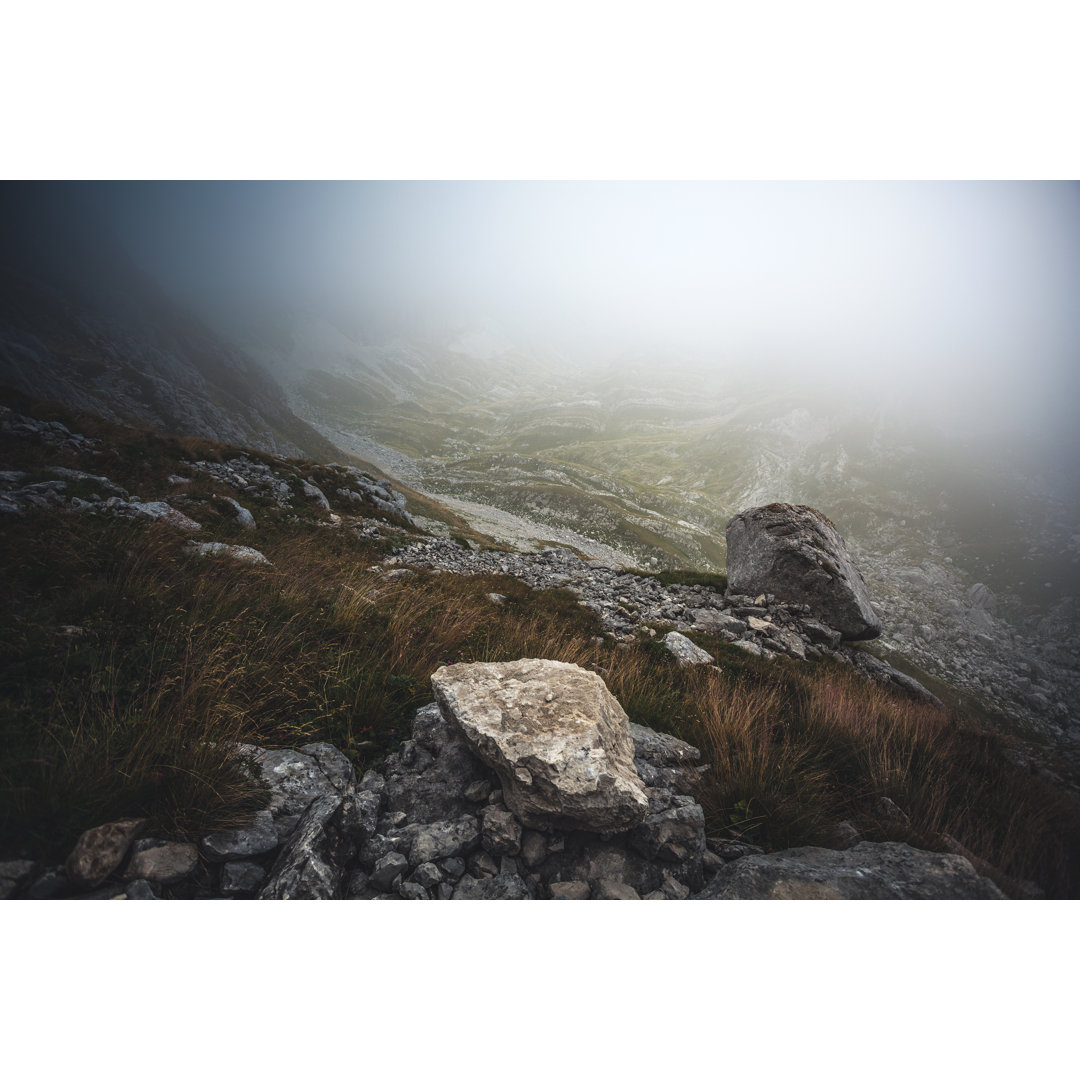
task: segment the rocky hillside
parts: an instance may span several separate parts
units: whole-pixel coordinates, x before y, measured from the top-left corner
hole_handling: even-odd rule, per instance
[[[43,405],[0,416],[4,589],[13,600],[2,629],[3,818],[0,879],[13,897],[526,898],[965,897],[1076,895],[1080,810],[1051,756],[993,736],[859,644],[879,629],[864,579],[839,533],[800,507],[769,505],[740,557],[729,536],[732,580],[761,593],[740,593],[717,575],[648,574],[561,548],[516,553],[467,537],[433,537],[400,492],[353,466],[290,460],[218,444],[171,441]]]
[[[0,385],[88,410],[108,418],[157,430],[229,442],[273,453],[327,460],[341,453],[291,411],[278,384],[248,356],[225,342],[192,314],[178,307],[127,257],[109,233],[80,211],[66,185],[6,184],[0,190]]]

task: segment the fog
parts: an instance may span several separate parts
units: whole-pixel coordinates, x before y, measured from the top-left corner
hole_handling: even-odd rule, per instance
[[[133,183],[82,185],[79,190],[107,219],[133,257],[180,299],[210,313],[269,305],[330,310],[409,333],[413,327],[494,325],[519,340],[548,342],[581,364],[654,351],[671,375],[681,362],[716,370],[811,375],[818,386],[853,386],[870,401],[893,403],[979,431],[1068,439],[1079,389],[1077,287],[1080,276],[1080,186],[1069,183],[671,183],[379,182],[375,183]]]

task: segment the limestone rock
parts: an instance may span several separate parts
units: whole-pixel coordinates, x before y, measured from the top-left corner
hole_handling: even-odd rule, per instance
[[[166,843],[134,853],[123,875],[128,882],[140,879],[163,885],[175,884],[192,874],[198,865],[198,853],[194,844],[186,843]]]
[[[330,511],[330,505],[325,495],[319,487],[308,481],[301,481],[301,492],[303,497],[321,510]]]
[[[229,545],[217,542],[191,544],[190,550],[194,553],[203,556],[223,555],[239,561],[254,565],[271,566],[270,561],[259,551],[251,547],[240,545]]]
[[[331,794],[344,795],[355,782],[355,771],[345,756],[329,744],[310,744],[300,749],[267,750],[248,744],[237,746],[237,754],[251,762],[270,790],[269,809],[277,826],[279,838],[284,836],[283,820],[303,813],[316,797]]]
[[[223,864],[221,871],[220,890],[224,896],[233,896],[239,894],[253,894],[262,884],[266,877],[266,871],[256,863],[245,861],[234,861]]]
[[[500,874],[480,880],[464,875],[453,892],[452,899],[457,900],[525,900],[532,899],[528,885],[518,874]]]
[[[505,802],[527,828],[572,828],[611,833],[631,828],[645,819],[649,804],[633,762],[633,748],[626,714],[598,675],[571,664],[548,660],[526,659],[502,664],[481,663],[439,668],[431,679],[442,713],[459,727],[472,750],[501,776]]]
[[[225,501],[229,503],[235,510],[237,523],[246,530],[251,531],[256,530],[256,524],[253,515],[235,499],[225,497]]]
[[[605,878],[599,878],[592,883],[592,898],[596,900],[637,900],[641,899],[637,891],[627,884],[616,880]]]
[[[591,896],[591,890],[589,884],[583,881],[567,881],[563,882],[554,882],[549,887],[551,900],[589,900]]]
[[[65,870],[69,879],[76,888],[95,889],[115,870],[121,865],[131,845],[145,829],[148,823],[146,819],[128,819],[102,825],[85,831],[80,837],[65,864]]]
[[[484,850],[493,855],[516,855],[521,851],[522,831],[521,826],[510,812],[494,806],[488,806],[481,812],[482,830],[481,842]]]
[[[278,844],[278,835],[271,812],[265,809],[255,814],[251,824],[247,827],[224,830],[208,835],[201,840],[200,847],[204,855],[212,861],[224,861],[254,857],[272,851]]]
[[[457,821],[443,821],[425,824],[416,831],[409,853],[408,863],[413,867],[447,858],[464,856],[477,848],[481,840],[481,827],[475,816],[466,815]]]
[[[1005,899],[1004,895],[989,878],[980,877],[967,859],[957,855],[925,852],[901,843],[873,843],[864,841],[844,851],[809,847],[741,858],[724,866],[696,899],[888,899],[962,900]]]
[[[686,667],[712,663],[716,660],[712,655],[692,642],[688,637],[676,631],[671,631],[662,639],[662,643],[675,657],[680,667]]]
[[[331,819],[339,811],[343,798],[339,793],[320,795],[307,807],[296,828],[279,855],[271,872],[271,879],[259,894],[259,899],[334,899],[342,874],[341,861],[335,848],[335,839]]]
[[[726,529],[729,593],[772,593],[781,601],[808,605],[814,618],[839,631],[845,639],[862,640],[878,637],[883,625],[873,609],[865,582],[852,561],[842,537],[824,515],[808,506],[775,503],[744,511],[732,518]]]

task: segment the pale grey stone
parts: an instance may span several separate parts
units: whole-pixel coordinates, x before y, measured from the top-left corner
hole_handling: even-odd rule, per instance
[[[232,861],[223,864],[221,869],[220,888],[223,895],[233,895],[243,893],[255,893],[266,879],[266,872],[264,868],[253,862],[247,861]]]
[[[223,830],[204,837],[200,842],[201,852],[212,861],[224,861],[254,857],[270,852],[278,846],[278,832],[270,810],[256,812],[250,825],[246,827]]]
[[[536,828],[574,828],[616,833],[643,821],[649,804],[634,765],[627,716],[598,675],[576,666],[555,661],[527,659],[503,664],[467,664],[440,668],[431,678],[442,712],[461,729],[474,752],[500,775],[506,804],[524,826]]]
[[[872,843],[864,841],[845,851],[807,847],[741,858],[725,866],[694,899],[793,899],[982,900],[1006,898],[989,878],[980,877],[967,859],[957,855],[925,852],[900,843]]]
[[[191,875],[198,866],[198,850],[194,844],[168,842],[133,854],[123,874],[124,879],[130,881],[142,879],[161,885],[169,885],[176,884]]]
[[[552,900],[589,900],[591,896],[591,889],[588,883],[583,881],[566,881],[564,882],[553,882],[548,886]]]
[[[847,639],[862,640],[879,636],[883,625],[873,609],[865,582],[852,561],[842,537],[828,519],[811,507],[775,503],[740,512],[727,525],[727,568],[730,593],[771,593],[782,601],[808,605],[813,616],[838,631]]]
[[[148,823],[146,819],[125,819],[86,830],[80,837],[65,864],[65,872],[75,888],[94,889],[121,865],[132,844],[145,830]]]

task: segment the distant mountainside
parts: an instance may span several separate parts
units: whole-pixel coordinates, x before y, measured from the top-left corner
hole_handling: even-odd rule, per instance
[[[734,513],[774,501],[813,505],[833,519],[863,570],[886,630],[875,647],[900,668],[906,659],[977,699],[987,709],[1055,742],[1080,742],[1080,516],[1075,499],[1038,469],[946,427],[915,426],[885,403],[749,364],[731,373],[687,372],[683,357],[620,356],[606,367],[581,364],[551,348],[515,341],[497,328],[389,332],[348,315],[278,308],[214,329],[179,307],[127,258],[116,242],[49,185],[0,186],[0,384],[136,425],[323,461],[355,455],[470,521],[478,531],[528,551],[552,541],[594,556],[653,568],[722,570],[726,564],[725,527]]]
[[[0,383],[31,395],[64,402],[121,422],[241,444],[269,452],[325,460],[341,453],[291,411],[279,386],[262,368],[175,304],[133,264],[110,235],[70,201],[75,197],[59,185],[0,184]]]
[[[1055,741],[1080,739],[1080,719],[1074,706],[1080,687],[1080,515],[1076,503],[1030,465],[947,427],[914,424],[880,402],[751,369],[721,377],[706,371],[687,376],[660,357],[629,357],[607,369],[577,369],[558,358],[530,353],[488,333],[381,343],[308,312],[258,355],[284,381],[293,409],[327,438],[450,506],[481,530],[528,550],[544,540],[569,543],[593,555],[670,568],[724,569],[726,522],[742,509],[779,500],[825,509],[852,546],[885,623],[881,654],[902,665],[904,657],[973,695],[990,713],[1004,714]]]

